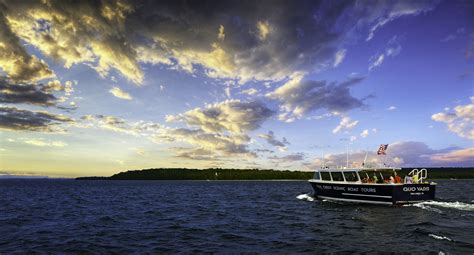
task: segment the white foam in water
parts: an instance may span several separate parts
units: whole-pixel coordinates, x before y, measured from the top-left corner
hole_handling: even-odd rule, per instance
[[[429,210],[427,211],[432,211],[438,213],[442,213],[442,211],[436,208],[431,207],[423,204],[424,203],[415,203],[417,204],[405,205],[407,206],[411,206],[418,207],[422,209]]]
[[[314,198],[308,194],[301,194],[299,195],[295,198],[302,200],[310,201],[314,201]]]
[[[429,234],[429,236],[439,240],[444,240],[453,241],[452,239],[444,236],[441,236],[433,234]]]
[[[454,202],[448,202],[430,201],[425,201],[427,202],[422,202],[414,205],[428,205],[441,207],[446,208],[452,208],[460,210],[469,211],[474,211],[474,204],[459,202],[458,201]]]

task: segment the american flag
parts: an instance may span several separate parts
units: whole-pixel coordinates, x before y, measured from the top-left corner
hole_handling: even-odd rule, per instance
[[[385,152],[388,146],[388,144],[381,144],[377,152],[377,155],[386,155],[386,153]]]

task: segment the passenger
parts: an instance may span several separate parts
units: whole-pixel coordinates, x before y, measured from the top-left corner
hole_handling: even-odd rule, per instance
[[[378,181],[378,179],[375,173],[374,172],[373,178],[372,178],[374,183],[377,183]]]
[[[419,179],[418,180],[418,175],[414,174],[416,175],[413,175],[412,180],[413,178],[413,183],[418,183]]]
[[[390,176],[390,178],[389,183],[392,184],[396,183],[396,181],[394,177],[392,176]]]
[[[395,175],[394,180],[395,178],[395,183],[401,183],[401,177],[397,175],[396,171],[394,174]]]
[[[405,183],[408,184],[412,184],[412,177],[410,176],[405,176]]]

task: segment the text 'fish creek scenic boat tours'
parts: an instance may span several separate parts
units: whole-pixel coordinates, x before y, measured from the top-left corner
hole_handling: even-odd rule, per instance
[[[365,167],[365,163],[359,168],[340,167],[332,168],[323,166],[321,169],[316,170],[313,179],[308,180],[314,189],[314,196],[320,199],[349,202],[393,205],[411,203],[434,200],[435,194],[436,182],[427,183],[427,169],[414,169],[407,174],[403,179],[396,173],[402,168],[385,167]],[[377,154],[384,155],[388,145],[381,145]]]

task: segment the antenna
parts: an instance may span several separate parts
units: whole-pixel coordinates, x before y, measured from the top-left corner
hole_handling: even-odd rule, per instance
[[[367,160],[368,152],[366,151],[365,157],[363,163],[363,167],[365,167],[366,161]]]
[[[347,143],[346,148],[346,169],[350,168],[348,167],[349,163],[349,150],[348,149],[349,145]]]
[[[324,148],[323,148],[321,153],[323,154],[321,154],[322,158],[321,157],[322,164],[322,168],[325,168],[324,153]]]

